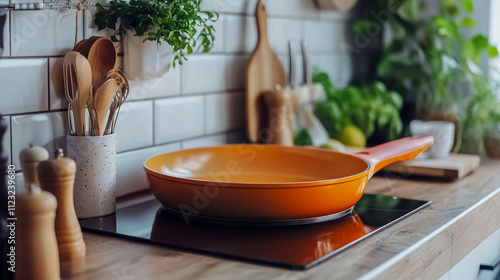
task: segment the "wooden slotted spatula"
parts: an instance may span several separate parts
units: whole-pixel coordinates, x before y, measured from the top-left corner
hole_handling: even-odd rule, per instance
[[[247,123],[247,133],[250,141],[255,143],[262,142],[260,138],[263,136],[264,130],[268,123],[267,116],[267,111],[262,93],[269,91],[273,91],[278,84],[283,88],[287,85],[286,73],[277,55],[272,49],[268,40],[267,21],[267,12],[265,7],[261,0],[259,0],[256,6],[255,14],[258,31],[258,43],[248,62],[247,68],[246,87]]]
[[[95,136],[102,136],[104,132],[106,118],[116,92],[117,83],[114,79],[110,79],[103,83],[101,87],[97,90],[94,96],[91,107],[92,113],[94,117],[94,124]]]

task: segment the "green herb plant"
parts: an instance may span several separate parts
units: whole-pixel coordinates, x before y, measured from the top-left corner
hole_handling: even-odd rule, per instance
[[[391,39],[384,47],[382,55],[377,64],[373,80],[383,80],[389,88],[401,93],[406,102],[417,104],[417,117],[422,119],[447,118],[452,114],[451,119],[459,120],[458,138],[455,148],[455,152],[480,153],[484,127],[500,123],[498,111],[498,99],[495,92],[499,87],[479,68],[481,57],[498,57],[498,49],[491,45],[487,37],[482,34],[464,36],[463,32],[478,25],[470,15],[474,10],[473,0],[439,0],[439,12],[428,20],[420,16],[424,7],[421,0],[363,0],[365,5],[361,12],[361,17],[353,23],[353,33],[359,35],[374,19],[373,14],[382,14],[389,7],[396,7],[395,12],[388,17],[377,17],[390,27]]]
[[[155,41],[159,45],[164,42],[171,46],[174,52],[179,53],[175,57],[173,62],[174,68],[177,62],[182,65],[186,58],[185,53],[190,54],[194,52],[195,48],[207,52],[213,47],[215,28],[210,24],[217,21],[219,17],[217,13],[206,11],[202,11],[200,5],[202,0],[131,0],[128,2],[121,0],[112,0],[107,7],[97,3],[97,11],[94,21],[100,31],[106,28],[114,29],[114,33],[111,39],[115,42],[121,42],[126,35],[127,31],[133,31],[135,36],[147,36],[144,40]]]
[[[405,88],[404,92],[410,92],[417,95],[420,107],[425,113],[432,114],[429,108],[434,109],[448,105],[464,99],[470,92],[466,84],[473,85],[472,91],[480,90],[473,81],[477,76],[483,76],[479,67],[481,53],[487,53],[491,58],[499,55],[496,47],[490,45],[486,36],[479,34],[467,39],[461,32],[465,28],[475,27],[477,23],[469,16],[474,8],[472,0],[460,0],[460,4],[455,0],[440,0],[440,12],[429,20],[419,19],[418,15],[422,6],[417,3],[408,5],[407,16],[396,17],[392,20],[390,25],[393,31],[393,40],[385,47],[384,56],[378,66],[377,73],[380,78],[390,79],[394,82],[399,83],[398,88]],[[419,2],[416,0],[406,0],[402,3]],[[460,87],[455,86],[460,83]]]
[[[341,89],[336,89],[326,73],[315,73],[313,77],[313,82],[322,84],[325,90],[327,98],[323,101],[317,102],[315,109],[315,113],[328,132],[331,138],[336,138],[342,130],[348,125],[354,125],[362,130],[367,139],[375,135],[377,136],[378,140],[387,141],[396,139],[402,133],[402,122],[399,113],[403,105],[403,100],[399,93],[387,90],[386,86],[381,81],[375,81],[373,84],[361,86],[351,86]]]

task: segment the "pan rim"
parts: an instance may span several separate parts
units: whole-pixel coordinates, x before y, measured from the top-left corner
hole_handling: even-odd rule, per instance
[[[208,147],[204,147],[188,149],[165,153],[152,156],[147,159],[143,162],[143,166],[146,172],[160,179],[181,183],[200,186],[211,187],[236,188],[248,189],[257,188],[264,188],[268,189],[273,188],[290,188],[319,187],[338,183],[342,183],[356,180],[366,175],[368,175],[371,168],[370,162],[360,157],[358,157],[352,154],[347,154],[333,151],[323,150],[320,152],[346,155],[352,157],[353,157],[366,163],[367,167],[366,169],[358,173],[342,177],[310,181],[286,182],[281,183],[277,182],[268,183],[260,182],[226,182],[179,177],[166,174],[159,172],[147,166],[147,162],[153,158],[172,153],[183,151],[190,151],[211,148],[221,148],[229,146],[234,146],[232,147],[243,145],[241,144],[231,144],[227,145],[223,145]],[[312,148],[300,147],[293,146],[295,147],[285,147],[292,149],[310,149]],[[269,147],[282,147],[275,145],[260,145],[258,146]],[[245,145],[256,145],[254,144],[242,144]],[[211,184],[215,184],[215,186],[211,186]]]

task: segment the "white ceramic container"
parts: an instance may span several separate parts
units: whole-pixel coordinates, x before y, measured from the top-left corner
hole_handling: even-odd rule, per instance
[[[75,161],[77,165],[77,171],[75,176],[74,199],[76,213],[78,218],[88,218],[105,216],[114,213],[116,209],[116,134],[101,136],[67,136],[67,156]]]
[[[124,59],[123,63],[124,71],[128,78],[134,80],[140,80],[163,77],[168,72],[171,67],[173,56],[172,47],[165,42],[162,42],[161,45],[157,45],[157,42],[148,40],[143,42],[146,36],[134,36],[134,32],[128,31],[124,39]]]
[[[455,127],[454,123],[450,122],[442,121],[425,121],[415,120],[410,123],[410,130],[413,135],[429,135],[434,137],[434,144],[421,154],[420,158],[442,158],[447,157],[450,153],[453,146],[454,140]]]

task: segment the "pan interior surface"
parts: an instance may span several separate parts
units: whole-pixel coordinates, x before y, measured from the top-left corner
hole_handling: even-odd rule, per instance
[[[362,159],[346,154],[315,149],[266,145],[229,145],[225,146],[192,149],[173,152],[156,156],[147,160],[145,164],[146,168],[155,173],[165,175],[172,178],[181,178],[193,180],[234,183],[268,184],[312,182],[344,178],[365,172],[369,169],[369,164]]]

